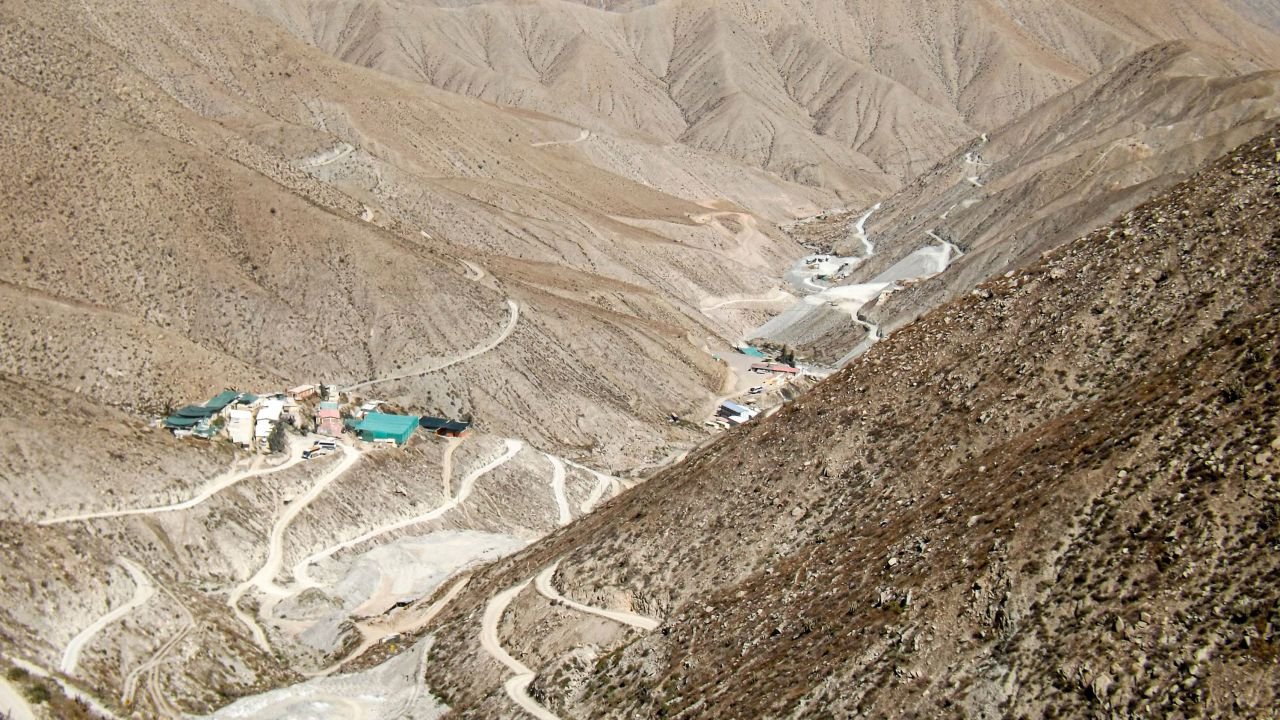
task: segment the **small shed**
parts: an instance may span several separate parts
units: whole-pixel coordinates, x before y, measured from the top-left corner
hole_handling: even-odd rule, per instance
[[[318,395],[318,389],[313,385],[309,384],[305,384],[289,389],[287,392],[290,397],[297,401],[301,401]]]
[[[455,421],[437,417],[426,416],[421,418],[419,422],[420,426],[425,430],[440,436],[455,437],[461,437],[469,430],[470,422]]]
[[[390,439],[395,441],[399,445],[405,444],[419,425],[419,418],[415,416],[408,416],[394,415],[376,412],[367,414],[354,428],[361,439],[367,441]]]

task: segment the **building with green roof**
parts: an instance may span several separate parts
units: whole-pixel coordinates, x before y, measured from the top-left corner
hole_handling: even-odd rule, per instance
[[[398,445],[404,445],[409,439],[418,425],[420,419],[416,416],[405,416],[372,412],[367,414],[355,427],[356,432],[362,440],[369,441],[390,439],[395,441]]]
[[[216,395],[204,404],[206,408],[210,408],[212,412],[209,414],[215,414],[220,411],[240,397],[241,393],[235,390],[226,390]]]

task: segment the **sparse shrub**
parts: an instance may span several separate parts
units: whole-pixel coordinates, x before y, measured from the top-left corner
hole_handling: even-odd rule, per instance
[[[48,702],[52,699],[52,695],[47,686],[43,683],[38,682],[29,686],[24,689],[24,694],[27,700],[35,704],[43,704]]]
[[[268,445],[271,452],[276,454],[283,453],[286,449],[286,443],[283,425],[282,423],[276,423],[268,437]]]

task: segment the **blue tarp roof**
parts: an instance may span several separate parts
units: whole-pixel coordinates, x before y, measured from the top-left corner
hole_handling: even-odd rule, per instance
[[[742,346],[737,348],[738,352],[751,357],[760,358],[764,358],[766,357],[763,352],[752,346]]]

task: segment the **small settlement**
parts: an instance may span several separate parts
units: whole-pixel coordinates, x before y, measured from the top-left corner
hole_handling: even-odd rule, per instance
[[[295,431],[320,435],[314,446],[303,453],[304,458],[316,457],[336,450],[336,439],[348,434],[375,446],[404,446],[419,428],[439,436],[460,437],[470,429],[470,422],[434,417],[378,411],[386,404],[376,400],[364,401],[341,394],[336,386],[304,384],[284,391],[259,395],[230,389],[222,391],[203,403],[183,406],[162,420],[162,425],[176,436],[209,439],[224,437],[241,447],[260,452],[271,452],[272,435],[288,427]]]
[[[775,390],[781,391],[784,386],[803,375],[800,369],[791,365],[770,359],[762,350],[749,345],[741,345],[733,349],[745,358],[761,362],[751,362],[747,369],[750,373],[770,376],[758,385],[752,387],[736,399],[724,399],[716,409],[714,416],[703,423],[706,427],[724,429],[747,423],[761,414],[761,409],[756,407],[757,403],[762,400],[768,401],[768,392]]]

